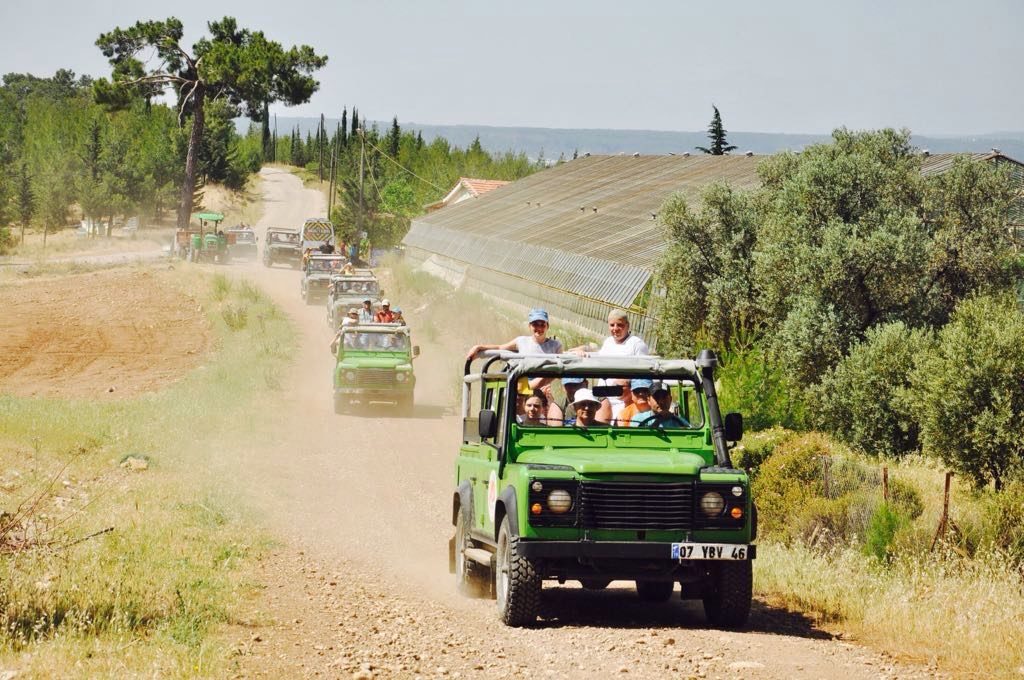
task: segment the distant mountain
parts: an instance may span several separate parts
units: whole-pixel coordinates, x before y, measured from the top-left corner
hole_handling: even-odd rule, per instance
[[[465,148],[478,136],[483,147],[492,152],[512,151],[525,153],[534,160],[541,156],[549,160],[556,160],[561,156],[571,158],[573,153],[612,154],[639,154],[696,153],[695,147],[708,145],[707,132],[594,129],[572,129],[486,126],[476,125],[431,125],[405,122],[400,124],[403,130],[419,130],[428,142],[439,136],[445,138],[454,145]],[[973,135],[932,137],[914,135],[912,141],[917,147],[934,152],[979,152],[997,148],[1010,157],[1024,162],[1024,132],[998,132]],[[787,134],[729,131],[727,140],[738,147],[736,153],[770,154],[785,150],[799,150],[810,144],[828,141],[831,136],[816,134]],[[302,135],[316,130],[319,118],[279,117],[277,121],[278,135],[286,134],[297,125]],[[383,132],[390,127],[390,121],[370,121]],[[326,119],[327,130],[334,130],[340,120]],[[244,131],[249,122],[239,121],[239,128]]]

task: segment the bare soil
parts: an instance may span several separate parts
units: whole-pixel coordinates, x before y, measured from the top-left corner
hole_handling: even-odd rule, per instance
[[[179,288],[172,271],[150,270],[111,270],[67,276],[17,281],[0,286],[0,384],[4,392],[21,396],[42,396],[80,398],[123,398],[158,389],[179,379],[197,365],[210,347],[210,335],[205,316],[195,300]]]

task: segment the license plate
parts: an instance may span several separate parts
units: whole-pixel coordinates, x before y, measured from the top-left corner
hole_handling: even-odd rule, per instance
[[[689,560],[747,560],[749,553],[748,545],[725,544],[692,543],[673,543],[671,547],[672,559],[680,561]]]

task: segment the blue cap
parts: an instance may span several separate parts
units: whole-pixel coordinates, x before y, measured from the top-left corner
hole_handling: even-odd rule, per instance
[[[530,323],[537,321],[543,321],[547,323],[549,319],[546,310],[538,308],[534,308],[529,312],[528,321]]]
[[[587,380],[583,377],[575,376],[571,376],[569,377],[565,377],[560,380],[563,385],[574,384],[581,384]]]
[[[402,313],[402,311],[400,307],[395,307],[391,310],[395,313]]]
[[[650,390],[653,385],[653,381],[649,379],[632,379],[630,384],[631,390],[644,389]]]

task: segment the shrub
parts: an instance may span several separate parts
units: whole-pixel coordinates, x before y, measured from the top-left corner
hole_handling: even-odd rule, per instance
[[[889,456],[900,456],[918,449],[920,427],[913,409],[907,407],[906,395],[915,358],[932,346],[934,337],[927,331],[910,329],[900,321],[869,329],[864,341],[854,345],[842,361],[825,375],[821,383],[813,389],[811,399],[814,424],[862,451]]]
[[[878,505],[871,517],[866,529],[864,547],[864,552],[884,562],[892,557],[894,539],[898,531],[907,524],[908,520],[893,504],[883,503]]]
[[[937,346],[918,361],[911,376],[912,398],[921,419],[921,438],[926,450],[939,456],[948,465],[970,478],[979,486],[992,482],[1000,489],[1007,474],[1013,467],[1024,463],[1024,346],[1024,318],[1012,293],[999,296],[981,296],[963,302],[956,309],[950,321],[939,333]]]
[[[733,464],[739,468],[747,470],[753,479],[758,474],[760,466],[773,454],[778,445],[795,436],[795,432],[779,427],[746,434],[743,439],[732,452]],[[749,424],[745,420],[745,427]]]
[[[757,345],[748,348],[725,350],[721,356],[721,368],[718,375],[723,412],[737,411],[743,414],[746,429],[761,430],[776,426],[793,428],[799,426],[803,419],[803,394],[787,381],[783,364],[773,361]]]
[[[764,535],[789,543],[802,542],[823,547],[859,540],[865,533],[875,507],[879,502],[878,473],[857,460],[850,452],[821,433],[808,433],[783,440],[763,463],[753,483],[753,493],[758,505],[760,526]]]
[[[212,279],[213,293],[214,300],[221,301],[225,299],[231,291],[232,287],[232,281],[222,274],[215,274]]]
[[[224,306],[221,311],[222,317],[229,328],[234,331],[242,330],[247,326],[248,318],[248,311],[247,307],[243,306],[236,307],[230,304]]]

